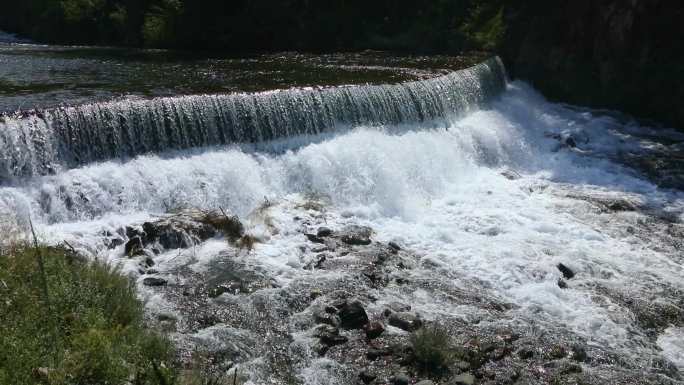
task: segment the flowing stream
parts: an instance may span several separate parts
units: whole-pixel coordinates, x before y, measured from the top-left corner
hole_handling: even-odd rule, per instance
[[[138,266],[123,255],[123,245],[112,249],[102,240],[124,227],[182,208],[223,209],[240,216],[260,241],[250,254],[237,257],[270,277],[280,289],[331,278],[322,271],[318,277],[304,268],[303,237],[294,218],[308,215],[307,201],[323,202],[325,226],[335,229],[350,224],[368,225],[382,243],[392,241],[415,254],[417,267],[408,275],[411,281],[441,282],[447,276],[449,283],[465,289],[473,285],[510,307],[500,319],[479,324],[501,323],[540,334],[571,334],[604,359],[587,364],[585,370],[599,378],[616,366],[633,373],[653,373],[672,382],[684,368],[684,258],[681,241],[684,201],[681,186],[665,183],[631,160],[662,154],[681,154],[684,135],[673,130],[653,128],[617,113],[551,103],[524,82],[507,80],[502,62],[493,57],[467,69],[403,78],[392,84],[296,87],[272,91],[107,99],[8,114],[0,119],[0,227],[7,240],[21,238],[31,217],[43,242],[66,242],[91,256],[122,264],[135,277]],[[391,286],[375,293],[381,303],[397,300],[407,302],[427,320],[457,318],[476,324],[482,313],[474,305],[451,304],[428,290],[407,291]],[[211,240],[186,252],[164,252],[157,263],[162,274],[190,260],[196,271],[208,270],[227,244],[221,240]],[[296,370],[305,383],[347,383],[342,364],[315,358],[302,363]],[[169,312],[184,318],[162,295],[141,285],[151,312]],[[29,46],[13,44],[0,49],[0,57],[21,57]],[[261,355],[247,345],[248,354],[235,359],[258,369]],[[570,268],[576,275],[562,288],[559,262]],[[253,215],[266,200],[270,205],[268,222]],[[205,339],[216,329],[195,331],[192,341]],[[224,325],[234,339],[245,334],[233,325]]]

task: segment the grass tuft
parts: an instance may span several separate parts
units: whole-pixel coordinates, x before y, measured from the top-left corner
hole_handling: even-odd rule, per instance
[[[439,377],[448,371],[449,368],[455,359],[454,351],[450,341],[451,339],[449,333],[444,327],[435,324],[424,327],[415,332],[411,335],[410,340],[413,352],[413,362],[417,370],[423,374]]]

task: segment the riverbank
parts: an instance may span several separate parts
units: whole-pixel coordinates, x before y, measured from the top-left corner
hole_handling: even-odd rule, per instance
[[[130,383],[152,385],[168,385],[175,382],[175,353],[171,344],[159,333],[147,327],[143,321],[143,305],[138,299],[134,288],[128,278],[121,276],[114,267],[90,260],[66,248],[20,246],[4,247],[0,253],[0,322],[3,331],[0,335],[0,383],[17,385],[42,384],[119,384]]]

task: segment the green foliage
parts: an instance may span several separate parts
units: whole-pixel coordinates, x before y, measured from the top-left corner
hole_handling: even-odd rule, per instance
[[[304,0],[201,0],[25,0],[5,5],[0,16],[0,27],[48,42],[123,45],[240,51],[304,50],[321,51],[356,49],[383,49],[418,52],[457,52],[467,48],[491,49],[496,47],[505,29],[503,14],[503,0],[379,0],[375,1],[347,0],[314,1]]]
[[[480,3],[475,6],[467,20],[463,24],[460,29],[463,34],[468,37],[470,46],[488,50],[494,50],[500,47],[504,37],[506,29],[504,21],[504,7],[493,1],[488,3]]]
[[[447,371],[449,367],[455,360],[455,353],[450,341],[450,336],[447,330],[439,325],[435,324],[424,327],[413,333],[410,338],[410,342],[412,347],[414,356],[413,361],[416,368],[421,373],[438,377]]]
[[[39,248],[45,262],[45,275],[49,297],[45,297],[34,248],[19,248],[0,256],[0,323],[4,327],[0,337],[0,383],[16,385],[42,383],[54,385],[108,385],[127,384],[132,379],[133,385],[173,384],[175,376],[173,368],[174,352],[168,341],[144,327],[142,307],[129,280],[110,267],[100,263],[88,263],[67,251],[54,248]]]

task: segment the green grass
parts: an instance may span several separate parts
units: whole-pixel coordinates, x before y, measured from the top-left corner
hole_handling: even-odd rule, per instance
[[[0,254],[0,378],[0,384],[111,385],[125,384],[140,385],[169,385],[175,383],[174,354],[172,345],[164,338],[143,326],[143,306],[137,298],[131,281],[109,266],[99,263],[86,262],[78,256],[62,249],[43,247],[38,248],[20,247]],[[41,274],[37,256],[37,251],[43,256],[45,275]]]
[[[439,325],[435,324],[426,326],[413,333],[410,338],[410,343],[413,350],[413,364],[420,373],[439,378],[448,371],[455,358],[455,352],[451,343],[451,338],[447,330]]]

